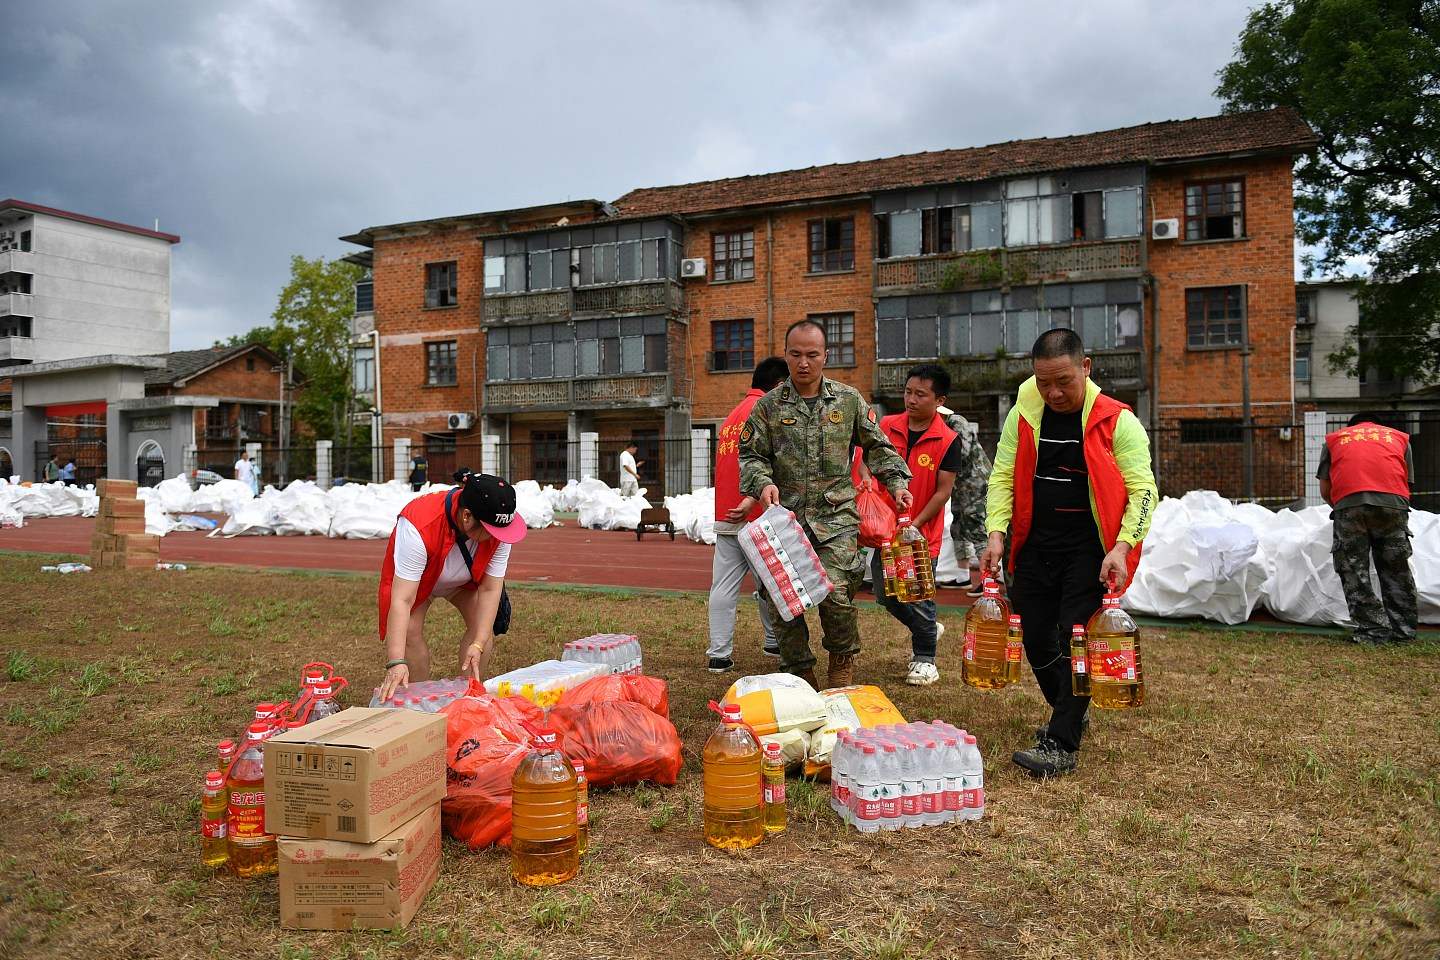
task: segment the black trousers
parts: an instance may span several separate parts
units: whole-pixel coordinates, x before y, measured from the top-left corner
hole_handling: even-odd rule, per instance
[[[1075,697],[1071,688],[1069,643],[1074,623],[1084,626],[1101,605],[1105,589],[1098,576],[1105,555],[1098,542],[1092,547],[1071,552],[1034,551],[1026,545],[1017,558],[1009,596],[1015,612],[1021,617],[1026,657],[1052,713],[1049,723],[1049,737],[1066,750],[1077,751],[1080,745],[1081,723],[1089,707],[1090,697]]]

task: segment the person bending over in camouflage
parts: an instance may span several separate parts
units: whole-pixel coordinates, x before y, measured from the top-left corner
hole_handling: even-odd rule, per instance
[[[777,504],[795,513],[835,588],[818,606],[829,663],[829,687],[849,685],[853,677],[853,659],[860,649],[853,596],[862,578],[863,566],[858,540],[858,515],[850,468],[853,448],[862,448],[868,469],[886,486],[901,509],[911,509],[910,470],[877,426],[875,414],[857,390],[822,376],[827,354],[824,327],[814,320],[800,320],[787,329],[784,354],[790,377],[755,403],[740,437],[740,489],[766,507]],[[783,670],[798,675],[819,690],[805,617],[785,622],[764,590],[760,596],[775,627]]]
[[[951,496],[952,521],[950,534],[955,546],[957,562],[964,570],[968,565],[970,596],[979,596],[981,575],[979,559],[988,543],[988,535],[985,528],[987,487],[993,465],[979,442],[975,424],[942,405],[937,410],[947,426],[957,434],[962,466],[957,473]]]

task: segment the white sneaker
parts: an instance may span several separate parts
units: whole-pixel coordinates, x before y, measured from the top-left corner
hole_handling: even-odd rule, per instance
[[[943,623],[937,620],[936,625],[936,636],[937,644],[944,634],[946,629]]]
[[[940,677],[938,669],[934,664],[925,662],[916,661],[910,663],[906,683],[912,686],[926,686],[936,683]]]

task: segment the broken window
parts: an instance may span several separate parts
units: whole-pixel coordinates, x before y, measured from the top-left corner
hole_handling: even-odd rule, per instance
[[[1185,185],[1185,238],[1190,241],[1201,240],[1236,239],[1244,236],[1244,180],[1231,180],[1190,183]]]

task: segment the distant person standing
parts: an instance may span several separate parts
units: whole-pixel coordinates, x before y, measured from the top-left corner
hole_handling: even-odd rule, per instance
[[[60,481],[61,473],[61,469],[57,461],[57,455],[52,454],[44,466],[43,471],[42,478],[44,482],[53,483]]]
[[[1413,551],[1409,529],[1410,485],[1414,478],[1413,459],[1408,434],[1380,424],[1375,414],[1361,413],[1352,416],[1347,427],[1327,435],[1317,472],[1322,496],[1333,508],[1333,559],[1356,630],[1347,638],[1352,642],[1366,644],[1407,643],[1415,640],[1418,622],[1417,588],[1409,562]],[[1378,575],[1381,595],[1378,599],[1371,584],[1370,565],[1372,558]]]
[[[252,490],[252,494],[258,496],[258,480],[256,468],[247,451],[241,453],[239,458],[234,465],[235,479],[249,486]]]
[[[632,439],[621,452],[619,460],[619,489],[622,497],[632,497],[639,494],[639,484],[638,465],[644,461],[637,461],[635,456],[638,451],[638,443]]]
[[[722,673],[733,668],[733,641],[739,591],[749,566],[737,539],[740,529],[763,512],[755,497],[743,495],[740,490],[739,445],[740,435],[755,403],[788,376],[788,368],[783,358],[772,356],[761,361],[753,372],[751,387],[745,398],[730,412],[718,433],[714,489],[715,493],[714,528],[716,540],[708,607],[710,638],[707,654],[709,672]],[[764,635],[764,653],[779,657],[778,643],[767,607],[761,602],[759,609]]]
[[[428,461],[423,453],[418,453],[410,460],[410,469],[408,480],[413,492],[418,492],[428,480]]]
[[[73,458],[67,458],[65,465],[60,469],[58,478],[60,482],[68,486],[77,486],[77,481],[76,476],[77,472],[77,468]]]
[[[949,532],[955,546],[957,562],[964,568],[968,567],[969,596],[976,597],[981,595],[982,572],[979,567],[979,559],[989,541],[985,527],[987,490],[992,464],[979,441],[975,424],[943,405],[936,409],[945,423],[958,436],[959,466],[951,496],[952,521]]]

